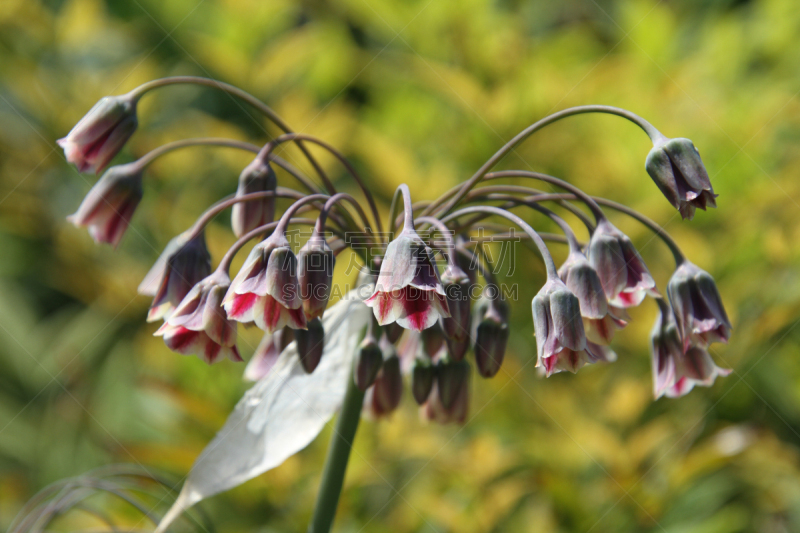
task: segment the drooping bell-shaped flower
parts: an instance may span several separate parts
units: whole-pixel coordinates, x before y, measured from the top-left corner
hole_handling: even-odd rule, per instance
[[[675,271],[666,287],[671,305],[674,310],[677,327],[682,339],[684,351],[693,343],[706,346],[713,342],[728,342],[732,327],[726,313],[714,280],[708,273],[688,261],[684,261]]]
[[[603,218],[598,224],[588,244],[588,258],[591,265],[599,276],[608,303],[617,307],[625,308],[639,305],[647,294],[658,296],[654,281],[641,257],[628,237],[607,220]]]
[[[697,208],[705,210],[708,206],[716,208],[716,195],[710,182],[709,177],[698,152],[691,140],[683,138],[664,139],[656,144],[647,156],[645,167],[648,173],[667,199],[680,213],[683,219],[692,219]]]
[[[672,398],[683,396],[692,390],[694,386],[710,387],[718,376],[724,377],[730,374],[732,370],[718,367],[714,362],[705,347],[698,345],[691,345],[687,351],[676,359],[674,383],[664,391],[666,396]]]
[[[127,95],[103,97],[73,128],[65,137],[57,141],[64,151],[67,161],[75,165],[82,172],[100,172],[122,148],[137,128],[136,100]]]
[[[277,361],[279,356],[283,351],[294,339],[295,330],[285,327],[273,333],[265,333],[245,369],[244,378],[249,381],[257,381],[266,376],[271,370]]]
[[[364,302],[371,307],[380,325],[385,325],[395,321],[404,328],[421,331],[430,327],[441,317],[450,316],[446,297],[430,250],[414,230],[406,227],[397,238],[388,245],[380,270],[373,294]]]
[[[580,304],[578,298],[570,292],[561,280],[556,278],[548,280],[533,300],[532,306],[537,347],[537,367],[542,367],[548,377],[554,373],[566,370],[574,373],[584,365],[600,361],[612,361],[616,359],[615,353],[606,347],[597,345],[586,340],[583,324],[580,313]]]
[[[299,288],[302,301],[303,310],[307,319],[321,318],[327,306],[332,288],[335,258],[332,250],[324,238],[315,232],[299,251],[297,255]]]
[[[373,386],[368,389],[364,401],[365,409],[370,416],[375,419],[387,416],[397,409],[402,398],[403,382],[400,365],[400,361],[393,346],[387,342],[381,341],[384,357],[383,363],[375,379]]]
[[[457,360],[462,359],[468,345],[464,340],[469,338],[471,327],[471,314],[470,309],[471,301],[469,292],[471,284],[468,276],[457,264],[447,265],[441,277],[443,287],[447,297],[448,308],[451,316],[441,318],[440,322],[445,335],[449,341],[457,341],[447,344],[453,348],[458,349],[460,353],[450,353]]]
[[[275,209],[275,196],[267,196],[261,199],[235,203],[232,209],[231,220],[232,229],[237,238],[240,238],[248,232],[273,221]],[[253,193],[275,191],[277,187],[277,178],[269,162],[257,157],[240,173],[236,195],[237,198]]]
[[[146,320],[150,322],[166,318],[184,298],[196,284],[211,274],[211,258],[206,246],[204,232],[200,232],[192,238],[191,232],[186,232],[172,239],[167,245],[164,251],[139,286],[139,292],[143,294],[151,294],[154,298]]]
[[[66,218],[77,227],[87,227],[90,234],[96,242],[108,243],[116,247],[124,234],[137,207],[143,196],[142,177],[142,171],[134,162],[109,168],[92,188],[82,202],[77,212]]]
[[[509,312],[508,304],[501,296],[499,289],[493,285],[487,285],[484,290],[476,306],[474,344],[475,359],[479,374],[486,379],[495,376],[501,367],[503,362],[510,331],[508,324]]]
[[[236,343],[236,322],[228,318],[222,306],[222,301],[230,285],[230,279],[225,272],[219,270],[197,283],[155,334],[163,337],[165,343],[171,350],[185,355],[195,354],[209,364],[216,362],[225,357],[236,362],[242,361]]]
[[[253,322],[261,329],[268,332],[273,332],[287,325],[294,329],[306,329],[306,319],[302,309],[297,278],[297,260],[289,245],[288,240],[281,234],[274,234],[255,246],[232,283],[224,300],[225,309],[231,319],[244,323]]]
[[[303,368],[309,374],[315,370],[319,363],[323,354],[325,338],[324,328],[320,319],[316,318],[307,321],[307,329],[297,329],[294,334],[297,347],[297,351]]]
[[[676,364],[683,356],[683,348],[680,336],[674,318],[673,311],[662,298],[656,298],[659,308],[659,312],[651,334],[651,358],[653,378],[654,394],[656,399],[660,397],[675,384]]]
[[[597,272],[583,253],[578,250],[572,250],[558,272],[560,277],[567,287],[578,299],[586,338],[593,343],[606,345],[610,343],[616,330],[624,327],[628,323],[620,317],[619,311],[608,304],[600,278]]]

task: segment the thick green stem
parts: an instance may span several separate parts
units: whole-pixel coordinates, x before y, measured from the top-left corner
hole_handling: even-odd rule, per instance
[[[335,516],[344,480],[346,470],[355,435],[359,424],[364,397],[364,393],[355,384],[352,373],[348,373],[348,384],[344,400],[334,433],[332,437],[311,522],[308,529],[308,533],[329,533]]]

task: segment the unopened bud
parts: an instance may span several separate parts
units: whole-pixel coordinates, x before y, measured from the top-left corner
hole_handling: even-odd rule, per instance
[[[429,396],[433,385],[436,374],[436,368],[432,365],[431,361],[426,358],[416,358],[412,368],[411,382],[412,394],[417,404],[421,405],[425,403]]]
[[[299,329],[295,331],[295,335],[297,349],[301,364],[306,373],[312,373],[318,365],[323,354],[325,335],[323,326],[320,319],[316,318],[307,322],[307,330]]]
[[[480,375],[485,378],[490,378],[495,376],[499,370],[503,361],[509,334],[509,330],[508,325],[487,316],[478,326],[476,334],[476,340],[474,349],[476,366]]]
[[[386,416],[397,408],[401,400],[403,389],[403,382],[400,367],[400,362],[392,346],[390,344],[384,351],[385,358],[382,366],[375,380],[371,395],[371,407],[372,413],[376,416]]]
[[[470,285],[469,276],[459,267],[454,265],[447,268],[442,275],[442,282],[447,298],[451,317],[442,317],[440,321],[445,335],[448,339],[462,340],[469,336],[471,322],[469,289]]]
[[[404,328],[395,322],[383,326],[383,330],[385,334],[387,339],[389,343],[395,344],[400,338],[405,330]]]
[[[438,322],[432,326],[424,330],[420,333],[422,342],[422,348],[425,354],[432,359],[437,356],[444,346],[445,337],[441,327]]]
[[[250,231],[258,227],[272,222],[274,218],[275,196],[267,196],[261,199],[235,203],[232,209],[231,221],[234,234],[239,238]],[[253,193],[275,191],[277,186],[277,179],[274,171],[268,162],[256,157],[240,174],[237,188],[236,197],[240,197]]]
[[[439,399],[445,410],[450,410],[462,391],[462,387],[468,387],[469,366],[466,361],[443,361],[437,365],[437,384]]]
[[[371,337],[367,337],[360,345],[354,370],[354,379],[357,386],[361,391],[365,391],[373,384],[380,369],[383,363],[383,358],[382,351],[375,339]]]

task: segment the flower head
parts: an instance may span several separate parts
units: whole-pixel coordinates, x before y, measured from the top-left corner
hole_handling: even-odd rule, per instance
[[[236,322],[228,318],[222,307],[222,300],[231,283],[227,274],[221,271],[217,271],[195,285],[156,334],[163,337],[168,348],[181,354],[196,354],[209,364],[219,361],[224,357],[237,362],[242,360],[236,346]]]
[[[405,328],[420,331],[430,327],[441,317],[450,317],[446,296],[433,259],[431,250],[413,230],[406,228],[387,248],[373,294],[364,302],[371,307],[380,325],[396,322]]]
[[[64,150],[67,161],[75,165],[82,172],[100,172],[121,149],[137,128],[136,100],[126,95],[102,98],[73,128],[67,136],[57,141]]]
[[[641,257],[628,237],[621,232],[607,220],[600,220],[590,240],[588,247],[588,260],[599,276],[608,303],[617,307],[625,308],[639,305],[647,294],[658,296],[654,281]]]
[[[667,291],[671,305],[674,310],[677,327],[682,339],[684,351],[693,343],[707,345],[713,342],[728,342],[732,327],[725,311],[716,285],[712,277],[705,271],[690,262],[686,261],[676,269],[667,286]]]
[[[77,212],[66,218],[77,227],[87,227],[92,238],[97,242],[104,242],[116,247],[124,234],[137,207],[143,196],[142,177],[141,169],[133,163],[110,167],[92,188],[82,202]]]
[[[648,173],[670,203],[677,208],[684,219],[693,219],[696,207],[705,210],[708,206],[716,207],[715,194],[707,173],[696,147],[689,139],[680,138],[666,140],[655,145],[648,155],[645,166]]]
[[[599,275],[584,254],[577,250],[572,250],[559,271],[559,276],[571,292],[577,296],[580,306],[580,311],[586,336],[589,341],[599,344],[609,344],[613,338],[615,331],[624,327],[627,323],[620,315],[619,311],[608,304]]]
[[[154,298],[147,316],[147,322],[163,319],[169,315],[195,285],[211,273],[211,258],[206,246],[204,231],[192,237],[190,232],[186,232],[172,239],[166,246],[164,251],[139,286],[139,293],[152,295]]]
[[[275,208],[275,197],[266,196],[262,199],[235,203],[232,209],[231,223],[234,234],[239,238],[250,231],[273,221]],[[277,186],[277,179],[274,171],[269,163],[261,158],[256,158],[240,173],[236,197],[240,197],[253,193],[275,191]]]
[[[308,320],[321,317],[326,309],[332,288],[335,258],[332,250],[323,237],[314,233],[297,254],[299,288],[304,312]]]
[[[232,283],[224,300],[224,307],[231,319],[241,322],[254,322],[260,329],[272,333],[286,325],[294,329],[306,329],[306,320],[298,290],[297,271],[297,260],[286,239],[283,235],[274,234],[255,246]]]

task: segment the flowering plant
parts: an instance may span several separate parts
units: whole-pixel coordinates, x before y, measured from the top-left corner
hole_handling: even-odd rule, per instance
[[[603,113],[623,117],[643,129],[655,146],[646,158],[646,169],[662,193],[684,218],[692,219],[696,208],[715,207],[715,195],[697,150],[689,139],[668,139],[642,118],[626,110],[605,106],[582,106],[564,110],[535,122],[502,147],[469,179],[433,201],[412,202],[412,192],[406,184],[396,188],[385,230],[376,199],[352,164],[332,146],[310,135],[295,133],[268,106],[238,88],[203,78],[177,77],[152,81],[122,96],[103,98],[62,141],[68,160],[84,171],[103,171],[137,128],[137,101],[155,88],[189,82],[221,89],[259,109],[285,133],[260,146],[229,139],[184,139],[162,146],[131,163],[109,167],[70,220],[88,228],[95,241],[118,245],[143,196],[144,169],[156,158],[172,150],[192,146],[223,146],[252,151],[256,157],[241,173],[235,195],[214,204],[190,228],[170,242],[138,290],[155,298],[147,319],[164,321],[156,332],[173,352],[196,355],[210,365],[223,359],[243,361],[236,343],[237,323],[253,324],[264,331],[264,339],[247,365],[246,378],[256,381],[216,438],[196,462],[176,503],[158,527],[163,532],[181,511],[201,499],[241,483],[277,465],[310,442],[338,409],[341,413],[326,464],[310,531],[328,531],[332,524],[353,439],[362,413],[373,418],[386,417],[399,405],[405,373],[423,418],[443,423],[464,421],[469,408],[471,369],[467,356],[471,347],[478,373],[483,379],[496,376],[504,360],[512,308],[496,280],[492,262],[478,245],[487,240],[524,239],[534,246],[544,263],[545,278],[531,305],[537,365],[546,376],[566,370],[574,373],[587,364],[617,360],[610,341],[630,320],[625,310],[653,297],[660,310],[651,341],[655,396],[680,396],[729,372],[716,366],[707,352],[710,342],[727,342],[732,329],[712,276],[687,260],[673,239],[650,218],[610,200],[593,197],[562,179],[536,172],[513,170],[491,172],[493,167],[518,144],[553,122],[578,114]],[[664,299],[633,242],[609,221],[603,208],[615,210],[646,225],[671,249],[676,266]],[[203,229],[213,217],[232,207],[231,229],[238,239],[213,270]],[[336,257],[349,247],[363,259],[357,287],[330,307]],[[334,155],[358,186],[363,198],[339,192],[307,147],[312,144]],[[313,167],[323,187],[274,153],[284,143],[296,143]],[[552,219],[564,236],[539,233],[512,209],[527,208]],[[569,224],[544,204],[550,202],[576,215],[591,235],[587,243],[580,243]],[[523,186],[491,183],[506,178],[537,180],[566,190],[558,195]],[[290,224],[313,227],[307,242],[296,253],[286,235]],[[259,239],[237,274],[230,276],[233,257],[252,240]],[[557,267],[545,241],[567,244],[569,253],[561,268]],[[304,190],[279,187],[276,166],[296,180]],[[275,220],[276,198],[290,199],[293,203]],[[485,283],[478,299],[473,288],[481,277]],[[571,202],[585,205],[594,221]],[[315,211],[314,219],[300,216]]]

